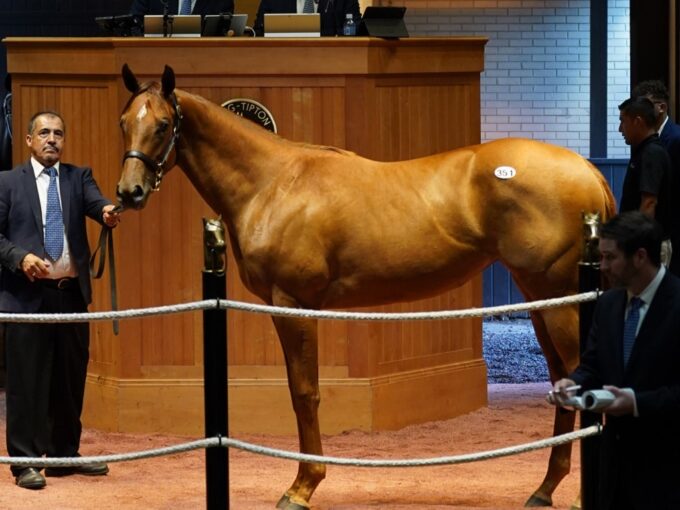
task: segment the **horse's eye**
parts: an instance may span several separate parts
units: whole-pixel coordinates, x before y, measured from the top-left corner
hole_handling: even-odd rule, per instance
[[[168,129],[169,125],[169,121],[161,121],[157,127],[156,129],[156,133],[157,135],[161,135],[165,134]]]

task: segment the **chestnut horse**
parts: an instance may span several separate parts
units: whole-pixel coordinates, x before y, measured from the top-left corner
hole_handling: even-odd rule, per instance
[[[530,140],[505,139],[402,162],[376,162],[337,148],[290,142],[196,95],[175,89],[175,74],[167,65],[160,81],[141,85],[126,65],[122,77],[132,95],[120,117],[126,152],[117,191],[118,200],[125,208],[142,209],[168,169],[179,166],[205,200],[225,221],[241,278],[247,288],[269,305],[313,309],[367,306],[423,298],[459,286],[497,259],[505,264],[528,301],[577,293],[577,269],[581,248],[581,211],[598,211],[605,220],[615,212],[615,201],[601,173],[582,157],[565,149]],[[273,317],[284,353],[293,407],[297,418],[300,451],[322,455],[318,416],[319,394],[316,319]],[[574,306],[532,312],[532,321],[553,381],[565,376],[578,362],[578,308]],[[276,506],[288,510],[308,508],[310,497],[325,475],[325,465],[300,462],[297,477]],[[569,470],[571,447],[567,445],[553,449],[544,481],[526,504],[530,506],[550,505],[553,490]],[[557,410],[553,433],[560,434],[573,430],[574,413]]]

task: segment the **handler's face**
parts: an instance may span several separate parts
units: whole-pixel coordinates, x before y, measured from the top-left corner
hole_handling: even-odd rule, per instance
[[[623,251],[619,249],[615,240],[603,238],[599,240],[599,248],[601,255],[601,264],[600,268],[612,287],[628,287],[631,283],[638,270],[635,261],[635,255],[627,258]]]
[[[50,167],[60,160],[63,148],[64,138],[64,127],[60,118],[53,115],[46,114],[38,117],[34,120],[33,132],[26,136],[26,142],[31,151],[31,155],[45,167]]]
[[[619,131],[622,135],[626,144],[634,147],[640,143],[640,125],[641,119],[638,117],[632,117],[625,113],[621,112],[619,118],[620,122]]]

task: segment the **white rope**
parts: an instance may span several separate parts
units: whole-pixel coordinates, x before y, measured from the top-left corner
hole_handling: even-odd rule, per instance
[[[483,308],[473,308],[462,310],[451,310],[420,312],[405,312],[401,313],[389,312],[358,312],[302,309],[263,305],[220,299],[220,306],[225,308],[248,312],[302,318],[366,321],[436,320],[469,318],[508,314],[517,312],[551,308],[581,303],[594,300],[598,297],[600,291],[592,291],[560,298],[555,298],[524,303]]]
[[[601,425],[593,425],[587,428],[547,439],[540,440],[515,446],[462,455],[409,459],[369,459],[347,458],[307,454],[271,448],[229,438],[216,437],[198,440],[173,446],[128,453],[85,457],[59,458],[0,457],[0,464],[10,464],[16,466],[41,467],[60,467],[79,466],[100,463],[112,463],[150,458],[186,452],[202,448],[219,447],[229,447],[261,455],[303,462],[319,463],[330,465],[383,468],[435,466],[458,464],[503,457],[555,446],[601,434]]]
[[[19,313],[0,313],[0,322],[15,322],[19,323],[33,322],[56,323],[117,320],[213,309],[230,309],[247,312],[291,317],[342,320],[367,321],[437,320],[491,316],[571,305],[595,300],[600,295],[598,290],[564,297],[541,300],[525,303],[484,308],[474,308],[462,310],[445,310],[441,311],[393,313],[389,312],[358,312],[298,309],[219,299],[211,299],[181,304],[116,311],[59,314],[55,313],[43,314]]]

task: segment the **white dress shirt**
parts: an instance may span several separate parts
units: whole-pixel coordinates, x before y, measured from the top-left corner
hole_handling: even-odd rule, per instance
[[[305,0],[297,0],[297,13],[303,13],[304,8]],[[318,10],[318,2],[317,0],[313,0],[312,4],[314,12],[315,14]]]
[[[64,226],[64,245],[61,257],[56,262],[49,261],[49,266],[48,270],[49,274],[48,278],[57,279],[67,277],[73,277],[77,276],[75,266],[71,264],[71,260],[70,251],[66,234],[66,229]],[[46,217],[47,195],[50,177],[46,172],[44,172],[45,167],[32,157],[31,162],[35,177],[41,208],[41,215],[43,227],[43,240],[45,233]],[[59,161],[53,166],[57,171],[57,175],[60,175]],[[59,179],[57,188],[60,202],[61,204],[61,195]]]

